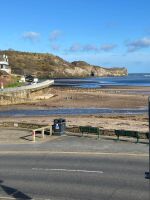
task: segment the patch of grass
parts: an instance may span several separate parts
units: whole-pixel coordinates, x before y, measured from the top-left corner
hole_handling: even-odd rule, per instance
[[[19,82],[20,78],[21,77],[12,76],[10,81],[5,85],[5,88],[10,88],[19,87],[24,85],[24,83]]]
[[[23,86],[25,84],[18,82],[13,82],[15,83],[10,83],[7,85],[6,86],[7,88],[11,88]]]

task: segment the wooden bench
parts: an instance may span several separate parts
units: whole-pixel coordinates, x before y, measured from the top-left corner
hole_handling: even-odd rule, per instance
[[[96,134],[99,140],[100,136],[100,131],[98,127],[86,126],[80,126],[79,129],[82,134],[83,137],[83,133],[86,133],[89,134],[87,133]]]
[[[44,132],[47,130],[49,130],[50,134],[51,137],[52,133],[52,125],[48,125],[50,126],[47,126],[35,129],[32,130],[33,141],[35,142],[35,136],[37,131],[41,131],[42,137],[43,139],[44,137]]]
[[[119,137],[122,136],[132,137],[137,139],[137,144],[139,141],[139,137],[140,139],[139,134],[137,131],[123,130],[115,130],[115,133],[117,137],[117,140],[119,140]]]

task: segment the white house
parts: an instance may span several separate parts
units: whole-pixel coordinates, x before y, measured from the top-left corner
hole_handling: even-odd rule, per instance
[[[1,70],[7,72],[5,73],[11,74],[11,68],[10,68],[8,60],[8,56],[4,54],[5,55],[0,55],[0,72]]]

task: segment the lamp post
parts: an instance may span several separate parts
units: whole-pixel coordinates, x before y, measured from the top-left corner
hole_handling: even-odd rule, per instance
[[[145,177],[146,179],[150,179],[150,96],[148,99],[148,105],[149,119],[149,132],[148,136],[149,140],[149,172],[145,172]]]

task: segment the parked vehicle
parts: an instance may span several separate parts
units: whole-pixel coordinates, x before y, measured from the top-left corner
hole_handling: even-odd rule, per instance
[[[25,77],[25,81],[31,83],[36,83],[34,84],[38,83],[38,78],[34,77],[31,75],[26,75]]]

